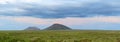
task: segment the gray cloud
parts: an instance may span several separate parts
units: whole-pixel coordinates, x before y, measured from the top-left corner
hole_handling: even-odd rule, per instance
[[[87,0],[83,1],[75,0],[64,0],[66,1],[62,0],[61,1],[59,0],[58,1],[52,0],[47,0],[43,1],[43,3],[41,2],[42,3],[32,2],[34,3],[26,2],[21,2],[23,1],[16,3],[18,4],[12,4],[14,3],[8,4],[0,4],[0,15],[16,16],[29,16],[33,17],[46,18],[59,18],[74,17],[86,17],[101,16],[119,16],[120,14],[120,7],[119,5],[120,3],[118,3],[118,0],[113,0],[109,1],[111,0],[105,0],[103,3],[103,0],[97,0],[91,1]],[[52,3],[53,2],[55,3]]]

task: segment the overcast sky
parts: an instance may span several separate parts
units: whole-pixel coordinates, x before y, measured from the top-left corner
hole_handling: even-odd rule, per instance
[[[85,29],[90,30],[88,29],[93,30],[120,30],[120,0],[0,0],[0,30],[21,30],[26,28],[30,26],[35,26],[41,28],[39,29],[43,29],[55,23],[63,24],[68,26],[72,28],[73,29]]]

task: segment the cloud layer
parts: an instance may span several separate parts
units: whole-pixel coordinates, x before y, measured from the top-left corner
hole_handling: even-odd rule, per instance
[[[29,26],[36,26],[42,28],[50,25],[56,23],[64,24],[69,26],[73,28],[80,29],[78,28],[85,29],[111,29],[115,30],[116,29],[114,28],[119,29],[120,21],[120,1],[118,0],[0,0],[0,26],[1,26],[0,30],[3,29],[11,29],[9,30],[18,29],[23,29]]]
[[[119,4],[120,1],[118,0],[0,0],[0,15],[9,16],[28,16],[32,17],[47,18],[59,18],[74,17],[87,17],[102,16],[119,16],[120,14],[120,4],[119,6],[120,2]]]

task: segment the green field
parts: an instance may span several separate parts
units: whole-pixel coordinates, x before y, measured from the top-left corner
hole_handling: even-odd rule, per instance
[[[0,42],[120,42],[120,31],[107,31],[93,30],[74,30],[72,31],[0,31]]]

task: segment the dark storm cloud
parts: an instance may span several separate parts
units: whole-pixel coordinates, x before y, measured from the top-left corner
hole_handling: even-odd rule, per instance
[[[72,1],[67,4],[68,3],[63,1],[61,2],[65,4],[57,4],[57,6],[54,2],[51,6],[51,4],[42,5],[37,3],[38,4],[32,4],[24,3],[23,5],[19,4],[17,5],[15,4],[13,5],[14,4],[10,5],[6,6],[8,5],[0,5],[2,10],[0,10],[0,15],[16,16],[29,16],[33,17],[46,18],[59,18],[74,17],[86,17],[101,16],[119,16],[120,14],[120,7],[118,3],[115,1],[112,5],[111,3],[113,2],[108,1],[110,2],[100,2],[102,1],[98,2],[94,2],[88,3],[87,2],[81,5],[81,3],[77,2],[78,1],[72,2]],[[10,7],[14,7],[15,8],[12,8]],[[11,10],[9,10],[10,8]],[[11,9],[15,9],[13,10]],[[54,4],[56,5],[53,5]]]

